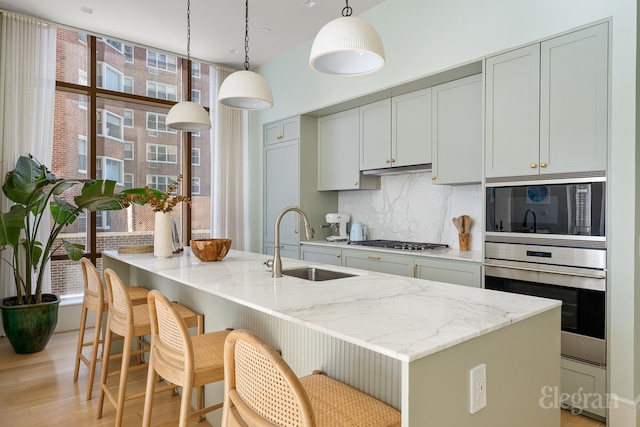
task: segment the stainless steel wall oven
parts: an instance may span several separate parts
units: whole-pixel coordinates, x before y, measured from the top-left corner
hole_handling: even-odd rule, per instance
[[[606,366],[606,249],[605,226],[605,178],[547,182],[487,183],[486,196],[485,288],[562,300],[561,328],[561,345],[563,357],[600,366]]]

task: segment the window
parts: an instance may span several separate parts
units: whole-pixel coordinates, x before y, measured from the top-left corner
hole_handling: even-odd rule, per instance
[[[77,40],[82,44],[87,45],[87,34],[83,32],[77,32]]]
[[[198,104],[201,104],[201,92],[198,90],[192,90],[191,93],[191,101]]]
[[[96,211],[96,227],[97,229],[106,230],[111,228],[111,211]]]
[[[85,86],[87,85],[88,81],[87,76],[87,72],[84,70],[79,69],[78,72],[78,84]],[[87,108],[87,96],[83,94],[79,95],[78,96],[78,107],[86,110]]]
[[[76,220],[76,223],[78,228],[78,232],[81,233],[85,233],[87,229],[87,215],[85,210],[84,210],[79,213],[79,214]]]
[[[168,188],[177,178],[176,176],[156,175],[146,175],[146,185],[150,187],[150,188],[154,188],[163,192],[167,190]]]
[[[147,96],[149,97],[163,99],[173,101],[177,101],[177,88],[175,85],[171,85],[159,83],[152,81],[147,81]]]
[[[166,127],[166,114],[162,114],[147,112],[147,130],[151,131],[172,133],[176,133],[176,131]]]
[[[200,149],[198,148],[194,148],[193,147],[191,156],[192,158],[192,165],[197,166],[201,165],[200,164]]]
[[[177,147],[175,146],[164,145],[154,144],[147,144],[147,153],[146,157],[148,162],[169,163],[177,163]]]
[[[105,39],[105,42],[112,47],[117,51],[123,53],[123,43],[119,41],[109,39]]]
[[[123,91],[123,73],[106,63],[98,63],[97,72],[97,87],[109,90],[116,91]]]
[[[124,48],[125,62],[133,64],[134,62],[134,47],[131,45],[124,44],[126,45],[123,45]]]
[[[123,92],[133,94],[134,92],[134,78],[129,76],[125,76],[123,80]]]
[[[134,187],[134,174],[130,173],[125,173],[124,176],[124,185],[125,189],[129,189]]]
[[[147,50],[147,66],[151,69],[162,70],[175,73],[177,70],[177,57],[149,50]]]
[[[192,61],[192,77],[196,78],[200,78],[201,76],[201,64],[198,62]]]
[[[130,109],[124,109],[123,124],[124,127],[131,128],[134,126],[134,110]]]
[[[87,136],[78,136],[78,171],[82,173],[87,173]]]
[[[200,193],[200,178],[196,177],[193,177],[192,180],[192,187],[191,189],[192,195],[199,195]]]
[[[123,125],[124,121],[123,118],[117,115],[106,110],[98,110],[97,119],[97,129],[98,135],[102,135],[113,139],[122,140],[123,136]]]
[[[134,160],[134,143],[131,141],[125,141],[123,144],[124,152],[123,159],[126,160]]]
[[[112,180],[117,182],[119,185],[123,185],[123,176],[124,174],[123,161],[117,159],[106,157],[98,157],[96,164],[96,179]]]

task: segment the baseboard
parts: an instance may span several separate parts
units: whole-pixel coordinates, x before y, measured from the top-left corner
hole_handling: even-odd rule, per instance
[[[634,401],[627,399],[625,399],[615,395],[611,395],[609,401],[608,427],[640,427],[640,396]]]

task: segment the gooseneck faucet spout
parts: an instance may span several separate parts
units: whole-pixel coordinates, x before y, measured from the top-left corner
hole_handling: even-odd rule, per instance
[[[533,233],[537,233],[537,223],[536,214],[534,210],[530,208],[525,211],[524,217],[522,225],[525,227],[528,227],[528,223],[527,219],[530,212],[531,213],[533,217]]]
[[[298,213],[302,216],[304,223],[306,239],[308,240],[312,239],[314,235],[314,231],[311,226],[307,216],[299,207],[291,206],[283,209],[276,218],[275,223],[275,228],[274,232],[275,240],[274,256],[272,264],[272,271],[274,279],[282,277],[282,264],[280,254],[280,224],[283,217],[287,212],[293,211]]]

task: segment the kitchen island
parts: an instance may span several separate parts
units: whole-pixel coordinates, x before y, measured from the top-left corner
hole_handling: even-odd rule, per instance
[[[188,254],[161,259],[149,254],[121,254],[110,250],[104,253],[103,266],[114,269],[126,282],[160,290],[169,297],[205,314],[205,331],[213,331],[229,327],[250,329],[278,349],[298,376],[306,375],[318,368],[402,410],[402,426],[489,426],[506,425],[533,426],[559,426],[560,410],[550,390],[557,390],[560,382],[560,302],[341,267],[325,266],[292,259],[283,259],[283,270],[312,265],[330,270],[352,273],[353,277],[317,282],[285,276],[276,280],[262,263],[268,256],[232,250],[222,262],[205,263]],[[486,364],[487,407],[473,414],[469,410],[470,389],[469,371],[480,364]],[[207,387],[207,401],[221,398],[222,386],[218,384]]]

